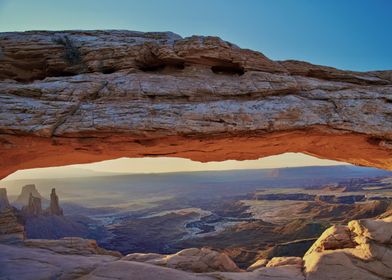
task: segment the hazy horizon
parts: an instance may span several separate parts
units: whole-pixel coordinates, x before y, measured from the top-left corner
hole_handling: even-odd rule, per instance
[[[162,173],[178,172],[201,171],[213,171],[274,168],[294,167],[317,166],[347,165],[348,163],[322,159],[299,153],[287,153],[279,155],[266,157],[256,160],[243,160],[245,161],[230,160],[219,162],[213,162],[203,163],[181,158],[169,158],[165,157],[153,158],[123,158],[87,164],[82,164],[54,167],[20,170],[3,179],[4,180],[34,179],[39,178],[73,177],[78,176],[78,169],[81,173],[86,172],[101,172],[111,174],[139,174]]]

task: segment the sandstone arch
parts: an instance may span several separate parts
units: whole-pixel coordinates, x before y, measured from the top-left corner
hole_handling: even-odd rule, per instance
[[[91,162],[121,157],[168,156],[184,157],[200,161],[217,161],[229,159],[251,159],[287,152],[302,152],[319,157],[349,162],[354,164],[392,169],[392,71],[353,72],[296,61],[272,61],[260,53],[243,49],[215,37],[196,36],[184,38],[172,33],[147,33],[111,30],[107,31],[85,31],[0,33],[0,179],[19,169]]]

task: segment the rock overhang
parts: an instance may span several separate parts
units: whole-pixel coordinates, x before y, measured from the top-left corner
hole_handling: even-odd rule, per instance
[[[0,33],[0,150],[2,154],[0,161],[0,178],[19,169],[89,162],[120,157],[175,156],[204,161],[235,159],[252,159],[287,152],[301,152],[320,157],[344,161],[355,164],[392,169],[392,71],[353,72],[297,61],[272,61],[259,52],[244,49],[215,37],[193,36],[185,39],[171,32],[103,31],[67,31],[57,32],[41,31]]]

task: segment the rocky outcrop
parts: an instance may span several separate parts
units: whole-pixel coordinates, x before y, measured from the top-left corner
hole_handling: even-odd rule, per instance
[[[267,259],[261,258],[263,259],[259,259],[247,268],[247,271],[253,271],[260,268],[264,267],[268,264],[269,260]]]
[[[67,237],[56,240],[38,239],[27,239],[23,242],[25,246],[30,247],[45,249],[61,254],[74,255],[89,255],[93,254],[102,255],[111,255],[117,257],[122,257],[121,253],[114,251],[107,250],[98,246],[96,241],[94,240],[75,237]]]
[[[303,265],[303,261],[302,258],[298,257],[273,257],[266,265],[266,267],[277,267],[281,266],[292,265],[297,267],[301,269]]]
[[[144,254],[136,253],[125,256],[122,260],[142,262],[187,271],[198,273],[219,271],[232,272],[237,272],[241,270],[237,266],[226,254],[217,252],[210,249],[204,248],[199,249],[197,248],[190,248],[178,252],[178,253],[171,255],[149,254]]]
[[[42,198],[37,197],[34,197],[30,192],[28,204],[22,208],[21,213],[22,211],[23,216],[27,217],[34,216],[39,216],[43,214],[41,199]]]
[[[13,207],[9,204],[7,193],[5,188],[0,188],[0,244],[19,244],[24,241],[25,236],[24,227],[19,223],[18,218],[18,211]]]
[[[360,280],[371,279],[389,279],[392,274],[392,215],[383,219],[373,220],[356,220],[352,221],[346,226],[333,227],[327,230],[315,243],[304,256],[305,271],[308,280],[339,279],[356,279]]]
[[[19,280],[56,279],[67,280],[76,279],[91,272],[98,266],[102,266],[104,263],[116,261],[119,258],[108,255],[76,255],[60,254],[49,250],[19,246],[12,246],[0,244],[0,279]]]
[[[19,244],[24,241],[25,236],[24,227],[19,223],[16,211],[14,208],[9,207],[0,211],[0,243],[5,244]]]
[[[272,61],[259,52],[244,49],[215,37],[192,36],[186,39],[172,33],[113,31],[77,31],[53,32],[37,31],[0,34],[0,149],[2,156],[0,163],[0,178],[20,169],[91,162],[122,157],[173,156],[202,161],[237,159],[253,159],[285,152],[301,152],[320,157],[349,162],[355,164],[392,169],[392,97],[392,71],[359,72],[347,71],[295,61]]]
[[[46,209],[47,214],[52,215],[63,216],[63,211],[59,204],[59,199],[55,191],[55,188],[52,188],[50,196],[50,204],[47,210]]]
[[[127,279],[132,275],[132,279],[155,279],[214,280],[218,279],[233,280],[254,280],[258,279],[269,280],[313,280],[334,279],[344,280],[348,279],[371,280],[390,279],[392,263],[392,215],[375,220],[353,220],[346,226],[334,226],[325,231],[309,250],[302,259],[298,257],[276,257],[269,260],[261,259],[249,268],[247,272],[240,271],[226,255],[206,249],[187,249],[172,255],[148,254],[130,254],[120,259],[120,253],[108,251],[98,247],[95,241],[76,238],[66,238],[59,240],[27,240],[19,246],[0,245],[0,278],[11,279],[82,279],[86,280]]]
[[[9,202],[6,189],[4,188],[0,188],[0,212],[7,209],[11,207],[9,203]]]
[[[41,199],[43,199],[41,195],[34,184],[29,184],[24,186],[23,186],[20,194],[14,202],[16,205],[21,206],[25,206],[29,204],[30,200],[30,193],[33,197]]]

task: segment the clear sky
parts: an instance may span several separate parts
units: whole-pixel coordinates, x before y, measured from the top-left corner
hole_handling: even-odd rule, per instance
[[[392,1],[388,0],[223,0],[143,0],[136,1],[126,0],[68,0],[64,1],[44,0],[0,0],[0,31],[95,29],[123,29],[145,31],[172,31],[184,37],[192,35],[215,35],[243,47],[260,51],[269,57],[276,60],[292,59],[308,61],[317,64],[333,66],[338,68],[356,70],[373,70],[392,69]],[[336,162],[324,161],[298,154],[285,154],[277,157],[255,161],[200,164],[180,159],[124,159],[85,166],[93,170],[116,172],[154,172],[186,170],[253,168],[308,165],[336,164]],[[60,169],[39,169],[36,174],[43,173],[58,172]],[[21,177],[31,175],[30,171],[12,175]]]
[[[219,36],[242,47],[258,50],[273,59],[290,59],[305,60],[313,63],[332,66],[345,69],[360,70],[392,69],[392,1],[388,0],[239,0],[113,0],[66,0],[62,1],[46,0],[0,0],[0,31],[87,29],[124,29],[144,31],[172,31],[182,36],[199,35],[212,35]]]

